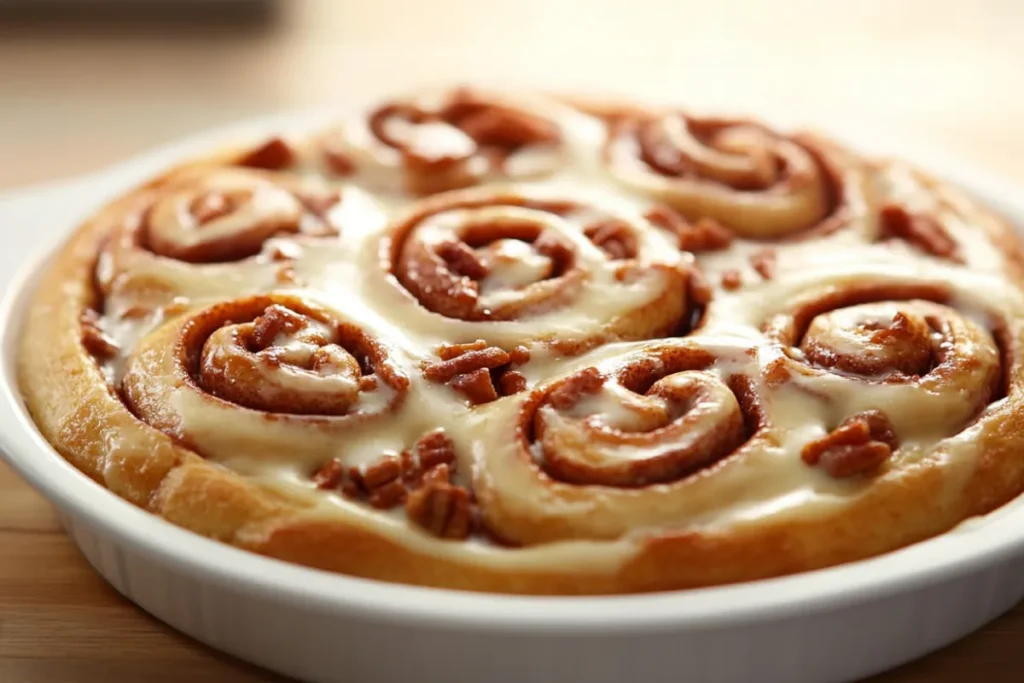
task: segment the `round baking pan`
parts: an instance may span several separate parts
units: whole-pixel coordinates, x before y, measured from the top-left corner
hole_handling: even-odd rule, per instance
[[[742,681],[800,683],[850,680],[889,668],[943,646],[1011,608],[1024,594],[1024,499],[1019,499],[983,518],[972,519],[939,537],[880,557],[825,570],[738,585],[650,595],[572,598],[499,596],[404,586],[336,575],[257,556],[182,530],[121,500],[76,470],[52,449],[35,428],[22,403],[15,377],[15,343],[26,302],[51,251],[84,217],[108,199],[176,162],[230,141],[313,124],[325,114],[270,118],[210,132],[80,180],[0,195],[0,219],[6,244],[0,254],[0,284],[5,292],[0,314],[0,443],[5,460],[58,508],[66,530],[87,559],[117,590],[157,618],[211,646],[280,673],[311,681],[482,681],[583,680],[591,682]],[[957,164],[912,152],[906,155],[976,194],[1024,226],[1024,191]]]

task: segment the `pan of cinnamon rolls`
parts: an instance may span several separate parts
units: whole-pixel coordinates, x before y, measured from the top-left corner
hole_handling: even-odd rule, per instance
[[[62,457],[114,495],[192,532],[278,560],[368,579],[468,591],[543,595],[640,593],[715,586],[801,573],[874,557],[929,539],[1009,502],[1024,490],[1024,281],[1020,244],[1003,219],[968,195],[904,162],[864,156],[818,134],[786,132],[753,119],[704,118],[686,110],[451,87],[393,99],[326,126],[219,150],[138,182],[92,213],[52,256],[26,308],[17,353],[18,389],[40,433]]]

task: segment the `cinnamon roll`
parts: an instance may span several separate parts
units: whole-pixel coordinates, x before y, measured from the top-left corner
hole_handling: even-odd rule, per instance
[[[399,223],[383,245],[389,269],[401,287],[425,309],[444,318],[477,323],[476,330],[512,321],[534,325],[529,335],[538,339],[550,334],[539,322],[558,320],[563,326],[578,321],[574,336],[632,339],[667,335],[683,326],[692,303],[686,287],[693,264],[681,258],[643,216],[614,210],[592,202],[552,195],[546,192],[501,193],[485,190],[442,195],[418,205],[410,217]],[[594,325],[595,309],[601,310]]]
[[[322,461],[332,456],[339,437],[397,410],[408,392],[409,380],[385,345],[355,323],[293,296],[271,294],[220,303],[208,309],[177,317],[143,338],[127,360],[120,386],[126,407],[140,419],[212,460],[234,458],[240,449],[250,457],[276,457],[303,442],[302,456]],[[273,429],[265,426],[272,415]]]
[[[116,494],[187,529],[271,557],[357,576],[446,588],[532,594],[599,594],[681,589],[786,575],[863,559],[929,539],[1001,506],[1024,491],[1024,261],[1019,242],[1000,216],[954,188],[898,161],[867,158],[819,136],[777,130],[755,121],[698,117],[686,111],[452,88],[394,100],[323,130],[294,131],[184,164],[123,194],[77,230],[48,267],[26,313],[18,359],[20,390],[40,431],[63,457]]]
[[[457,88],[420,94],[383,103],[361,118],[345,123],[324,137],[321,145],[322,163],[329,173],[354,178],[368,186],[381,191],[426,195],[501,180],[524,180],[546,177],[561,169],[569,155],[564,127],[578,118],[576,112],[546,99],[505,94],[468,88]]]
[[[786,136],[754,121],[698,118],[675,112],[643,112],[617,117],[609,129],[604,155],[610,174],[631,188],[664,202],[692,220],[712,218],[742,237],[774,241],[809,231],[823,233],[842,228],[851,215],[849,205],[858,201],[862,183],[859,164],[825,141],[808,136]]]

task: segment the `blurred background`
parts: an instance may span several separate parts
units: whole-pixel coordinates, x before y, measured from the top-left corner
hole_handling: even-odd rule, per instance
[[[863,127],[937,149],[1024,183],[1024,3],[1017,0],[862,0],[856,3],[836,0],[720,0],[716,2],[681,0],[521,0],[515,3],[480,0],[185,0],[157,0],[0,0],[0,189],[86,172],[199,129],[260,113],[356,102],[425,84],[466,81],[636,95],[655,100],[761,113],[824,126]]]

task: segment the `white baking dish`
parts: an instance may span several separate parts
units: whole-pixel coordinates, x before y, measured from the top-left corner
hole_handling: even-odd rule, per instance
[[[759,683],[850,680],[883,670],[947,644],[1007,610],[1024,595],[1024,498],[936,539],[875,559],[791,577],[720,588],[641,596],[585,598],[531,598],[481,595],[395,585],[329,574],[260,557],[194,535],[125,503],[82,475],[53,451],[34,428],[23,407],[14,378],[15,341],[24,304],[46,252],[93,209],[112,196],[177,160],[229,139],[311,122],[317,115],[265,120],[201,136],[81,180],[0,195],[0,222],[4,244],[0,256],[0,282],[6,291],[0,314],[0,441],[5,459],[60,510],[66,529],[91,564],[121,593],[158,618],[209,645],[278,672],[312,681],[535,681],[755,681]],[[972,189],[1024,225],[1024,192],[958,165],[911,153],[930,167]]]

